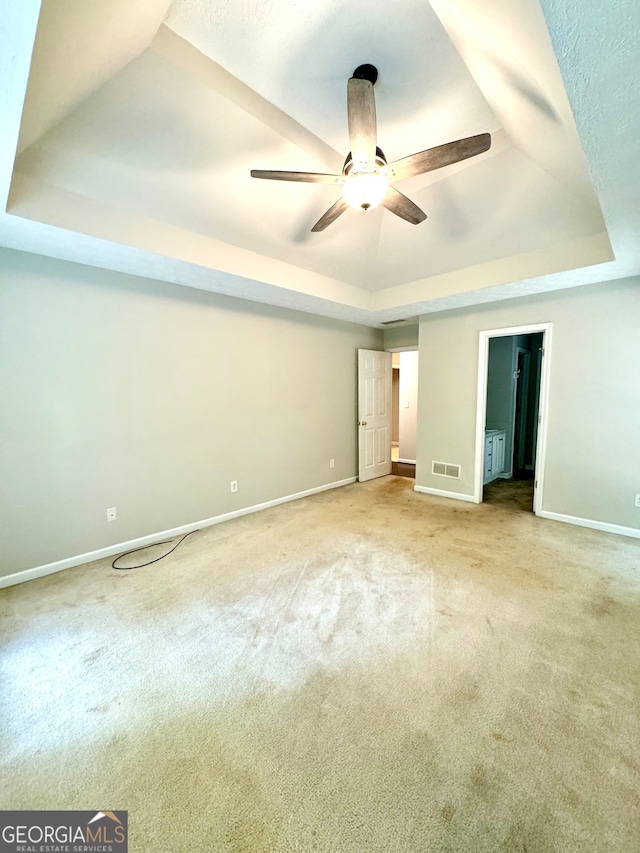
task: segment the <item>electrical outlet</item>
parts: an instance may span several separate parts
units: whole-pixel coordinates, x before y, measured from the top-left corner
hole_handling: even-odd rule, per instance
[[[233,494],[234,493],[238,491],[238,481],[235,480],[230,482],[230,490]]]
[[[635,504],[634,504],[636,508],[640,508],[640,494],[636,494],[635,497]]]
[[[107,514],[107,521],[110,522],[117,520],[117,516],[116,507],[110,507],[112,508],[107,508],[106,512]]]
[[[335,459],[330,459],[329,465],[330,469],[334,469],[335,467]]]

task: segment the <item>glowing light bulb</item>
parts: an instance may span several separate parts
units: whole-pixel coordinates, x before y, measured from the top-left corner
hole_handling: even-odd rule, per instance
[[[374,171],[349,174],[345,179],[342,190],[345,201],[353,208],[365,211],[375,208],[381,203],[385,196],[389,185],[387,175],[385,170]]]

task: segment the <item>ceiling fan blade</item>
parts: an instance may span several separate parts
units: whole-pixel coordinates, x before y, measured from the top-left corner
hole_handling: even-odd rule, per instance
[[[317,183],[328,183],[343,184],[343,175],[337,175],[317,173],[281,171],[261,170],[251,170],[251,177],[264,179],[286,181]]]
[[[348,207],[347,203],[341,196],[335,204],[330,207],[320,219],[316,223],[311,230],[313,232],[318,232],[322,231],[335,221]]]
[[[418,224],[427,218],[425,213],[412,201],[393,187],[389,187],[385,196],[381,203],[384,207],[411,224]]]
[[[348,123],[350,146],[354,166],[352,170],[357,172],[375,164],[376,150],[376,112],[373,85],[369,80],[351,77],[348,81],[347,100]]]
[[[421,174],[470,158],[486,151],[491,147],[491,136],[488,132],[478,135],[450,142],[406,157],[389,164],[387,168],[389,180],[393,181]]]

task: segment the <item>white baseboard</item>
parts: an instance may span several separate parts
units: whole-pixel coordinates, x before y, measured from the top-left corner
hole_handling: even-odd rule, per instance
[[[400,459],[396,460],[397,462],[409,464],[416,464],[416,460],[414,459],[398,458]]]
[[[135,548],[153,544],[160,540],[210,526],[242,516],[253,513],[278,505],[357,482],[355,476],[290,495],[206,519],[159,532],[51,563],[14,573],[0,578],[0,589],[21,583],[127,551]]]
[[[414,491],[439,497],[449,498],[463,501],[477,503],[472,495],[447,491],[416,485],[414,485]]]
[[[608,523],[545,511],[542,510],[536,513],[538,517],[589,528],[610,533],[636,538],[640,538],[640,529],[627,527]]]

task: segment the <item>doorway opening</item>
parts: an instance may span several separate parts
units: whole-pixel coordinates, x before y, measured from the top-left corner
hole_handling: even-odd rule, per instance
[[[392,444],[391,448],[392,474],[415,479],[416,465],[417,419],[418,363],[418,350],[392,352],[392,419],[391,434]]]
[[[546,433],[546,420],[551,324],[481,332],[478,387],[478,416],[476,442],[476,478],[474,499],[517,510],[537,513],[542,507],[542,478]]]
[[[358,349],[358,479],[362,482],[394,473],[401,476],[415,478],[417,426],[418,350],[414,346],[383,351]],[[394,386],[393,374],[397,374],[395,395],[392,390]],[[392,367],[392,358],[396,358],[397,368]]]

